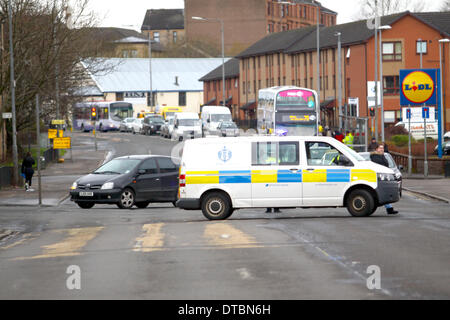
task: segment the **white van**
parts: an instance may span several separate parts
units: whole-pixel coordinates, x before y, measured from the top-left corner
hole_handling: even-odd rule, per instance
[[[202,128],[203,136],[210,135],[218,135],[219,133],[217,128],[220,123],[224,121],[231,122],[232,118],[231,113],[229,108],[221,106],[203,106],[201,116],[202,124]]]
[[[235,209],[254,208],[335,207],[346,207],[351,215],[358,217],[369,216],[381,205],[397,202],[399,198],[399,189],[394,172],[388,168],[366,160],[345,145],[330,137],[294,137],[254,136],[222,139],[218,138],[203,139],[195,141],[186,141],[180,167],[179,199],[176,207],[190,210],[201,209],[206,218],[212,220],[220,220],[229,218]]]
[[[174,127],[172,133],[172,140],[181,141],[189,139],[200,138],[202,137],[202,133],[201,122],[197,113],[191,112],[181,112],[179,113],[175,113],[174,118]]]

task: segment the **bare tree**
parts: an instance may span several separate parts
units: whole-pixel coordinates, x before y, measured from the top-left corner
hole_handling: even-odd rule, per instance
[[[372,17],[376,14],[379,16],[383,16],[397,13],[405,11],[418,12],[424,11],[426,8],[426,2],[419,0],[365,0],[361,2],[359,13],[355,17],[355,19],[362,19]]]
[[[34,125],[34,103],[36,94],[39,94],[43,108],[40,117],[44,119],[55,118],[56,100],[61,99],[60,115],[67,118],[71,97],[71,92],[86,76],[84,70],[80,66],[80,62],[90,57],[95,56],[100,44],[90,38],[86,30],[94,24],[96,20],[95,15],[87,10],[89,0],[70,1],[71,6],[69,10],[69,0],[12,0],[13,18],[13,45],[15,62],[16,98],[16,115],[18,132]],[[4,41],[4,47],[2,51],[0,82],[0,93],[3,97],[4,106],[10,106],[10,90],[9,43]],[[7,8],[8,0],[0,0],[0,21],[7,21]],[[90,71],[95,72],[95,66],[91,65]],[[10,31],[6,27],[5,36]],[[59,88],[57,96],[55,87]]]
[[[444,0],[441,6],[441,11],[450,11],[450,0]]]

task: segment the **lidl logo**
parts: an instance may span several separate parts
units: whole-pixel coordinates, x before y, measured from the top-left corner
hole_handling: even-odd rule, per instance
[[[420,105],[424,104],[431,105],[436,105],[436,86],[437,72],[433,69],[421,69],[417,70],[400,70],[400,80],[402,88],[401,93],[401,106],[412,105]]]
[[[434,92],[434,82],[428,74],[424,72],[419,71],[417,72],[413,72],[406,76],[403,82],[402,87],[403,93],[407,99],[413,103],[419,104],[424,103],[430,99]]]

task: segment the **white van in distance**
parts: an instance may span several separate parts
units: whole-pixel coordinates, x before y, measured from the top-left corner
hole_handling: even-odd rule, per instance
[[[191,112],[181,112],[179,113],[175,113],[174,118],[174,127],[172,133],[172,140],[181,141],[189,139],[200,138],[202,137],[202,133],[201,122],[197,113]]]
[[[201,118],[202,122],[202,126],[203,136],[210,135],[219,135],[218,126],[222,121],[231,122],[232,118],[231,113],[229,108],[221,106],[204,106],[202,109]]]
[[[390,169],[364,159],[354,151],[331,137],[296,137],[254,136],[222,139],[215,138],[186,141],[180,167],[179,199],[176,207],[192,210],[201,209],[206,218],[212,220],[221,220],[229,218],[235,209],[248,208],[342,207],[346,207],[351,215],[358,217],[371,216],[379,206],[399,201],[399,189],[394,172]]]

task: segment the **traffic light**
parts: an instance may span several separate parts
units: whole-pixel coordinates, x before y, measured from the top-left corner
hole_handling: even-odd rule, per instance
[[[370,113],[370,116],[373,117],[375,116],[375,108],[374,107],[370,107],[369,109]]]
[[[97,109],[96,107],[92,107],[91,110],[91,121],[97,121],[98,119],[98,114]]]

